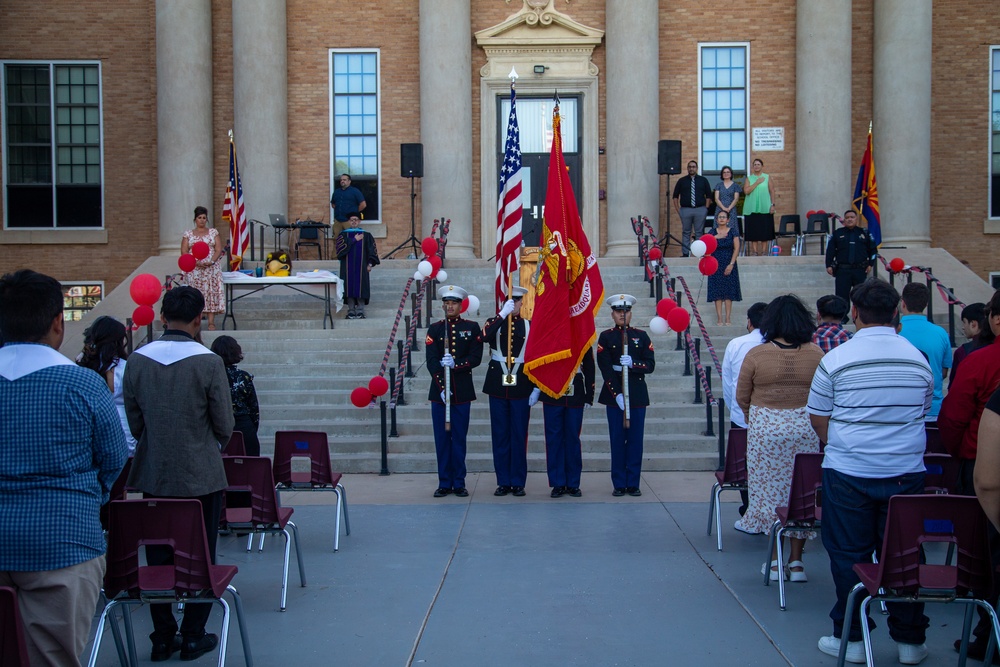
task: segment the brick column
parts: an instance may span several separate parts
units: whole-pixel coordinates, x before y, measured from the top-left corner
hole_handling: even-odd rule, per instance
[[[825,0],[821,2],[806,2],[797,4],[796,47],[796,202],[799,211],[823,209],[840,213],[849,206],[853,186],[851,157],[853,145],[851,134],[851,87],[852,81],[851,40],[852,0]]]
[[[657,174],[657,142],[659,134],[659,29],[657,0],[631,0],[627,3],[616,0],[608,0],[606,4],[607,20],[606,43],[607,50],[606,97],[607,137],[607,239],[606,256],[634,256],[636,252],[636,239],[629,218],[641,214],[653,221],[659,221],[659,178]],[[590,158],[594,155],[593,147],[589,147]],[[591,239],[592,246],[596,245],[598,239]]]
[[[183,232],[193,226],[193,210],[198,204],[213,209],[212,160],[212,67],[211,0],[156,0],[156,23],[157,139],[159,231],[159,255],[178,254]]]
[[[443,216],[452,220],[448,241],[448,257],[469,258],[474,256],[472,241],[472,136],[471,29],[470,6],[468,0],[419,0],[420,141],[423,145],[424,175],[419,188],[422,229],[417,229],[418,236],[429,233],[434,218]],[[385,150],[398,150],[398,146],[385,146]],[[418,141],[417,136],[406,141]],[[491,249],[483,255],[492,255]]]
[[[878,184],[883,242],[918,247],[930,246],[930,185],[932,0],[876,0],[874,7],[873,146]]]
[[[233,0],[234,132],[248,218],[266,220],[269,213],[288,213],[287,53],[285,0]]]

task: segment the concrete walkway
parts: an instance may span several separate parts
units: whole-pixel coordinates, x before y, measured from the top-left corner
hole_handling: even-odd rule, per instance
[[[244,599],[255,665],[439,666],[566,665],[832,665],[837,662],[816,650],[817,639],[833,630],[827,615],[834,599],[828,561],[819,538],[808,543],[805,558],[809,582],[787,586],[788,611],[779,611],[777,587],[761,585],[766,538],[733,531],[738,494],[723,496],[724,552],[717,552],[715,537],[706,535],[707,502],[714,475],[702,472],[662,472],[643,475],[643,497],[612,498],[608,473],[584,473],[582,498],[551,499],[544,474],[529,474],[526,498],[494,497],[495,480],[492,474],[469,475],[470,498],[432,499],[437,476],[413,474],[345,476],[353,534],[341,537],[339,553],[332,553],[332,493],[284,494],[283,505],[295,507],[293,519],[300,528],[308,585],[299,588],[294,556],[290,565],[287,612],[278,612],[282,552],[280,540],[269,537],[264,553],[245,553],[245,540],[220,536],[219,562],[240,567],[235,582]],[[951,642],[961,634],[961,607],[930,604],[927,666],[957,664]],[[879,665],[897,665],[896,650],[885,629],[885,618],[876,613],[875,658]],[[148,664],[148,611],[134,612],[140,664]],[[227,665],[244,665],[239,630],[233,621]],[[118,665],[110,636],[107,632],[99,665]],[[221,615],[214,611],[208,630],[217,632]],[[214,652],[191,664],[216,664]]]

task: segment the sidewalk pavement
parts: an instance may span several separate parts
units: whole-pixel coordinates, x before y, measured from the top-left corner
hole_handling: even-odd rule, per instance
[[[234,583],[243,597],[255,665],[440,666],[469,665],[594,666],[699,665],[834,665],[836,660],[817,651],[816,641],[833,630],[828,614],[834,599],[829,563],[819,538],[808,542],[804,559],[810,582],[786,585],[787,611],[779,611],[777,585],[764,586],[761,571],[767,539],[734,531],[738,493],[723,494],[724,552],[717,552],[715,535],[706,535],[708,497],[715,476],[709,472],[656,472],[643,474],[642,497],[612,498],[609,474],[584,472],[581,498],[551,499],[544,473],[529,473],[526,498],[494,497],[495,476],[483,473],[468,476],[469,498],[432,498],[437,476],[425,474],[345,475],[352,534],[341,536],[339,553],[332,552],[332,493],[284,493],[282,503],[294,508],[305,561],[307,587],[299,587],[294,555],[290,564],[287,612],[278,612],[282,556],[281,541],[270,537],[263,552],[245,552],[245,539],[220,535],[218,562],[240,567]],[[963,607],[928,604],[928,667],[957,663],[951,642],[960,636]],[[887,635],[885,617],[875,612],[874,654],[877,665],[898,665],[895,645]],[[149,613],[142,608],[134,612],[140,664],[149,664]],[[244,665],[238,626],[233,618],[226,665]],[[107,631],[98,665],[118,665],[111,634]],[[217,632],[222,613],[215,609],[207,631]],[[191,664],[218,664],[217,651]]]

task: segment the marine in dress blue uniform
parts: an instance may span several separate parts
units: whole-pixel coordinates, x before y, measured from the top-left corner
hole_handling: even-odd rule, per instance
[[[850,302],[850,293],[853,287],[864,282],[876,260],[877,248],[868,231],[857,225],[858,217],[856,211],[850,210],[845,212],[843,220],[844,226],[834,232],[827,246],[825,263],[829,274],[835,277],[835,294]]]
[[[641,496],[640,483],[643,444],[645,408],[650,403],[644,375],[654,372],[655,362],[653,346],[648,334],[642,330],[629,327],[632,306],[636,301],[635,296],[620,294],[607,299],[616,326],[601,333],[598,339],[597,364],[602,373],[603,384],[598,403],[606,406],[611,447],[611,474],[615,496],[629,495]],[[623,367],[628,367],[628,397],[630,412],[629,428],[624,427]]]
[[[483,392],[489,396],[493,458],[498,487],[493,495],[504,496],[510,493],[519,497],[525,496],[527,469],[527,442],[530,411],[528,400],[534,386],[523,372],[523,349],[531,324],[520,316],[521,301],[527,290],[521,287],[513,287],[511,297],[503,306],[498,315],[488,320],[483,328],[482,340],[489,345],[490,357]],[[510,342],[510,359],[507,358],[509,329],[513,332]],[[508,374],[515,384],[504,384]],[[511,319],[508,329],[508,314]]]
[[[552,488],[551,497],[558,498],[567,495],[581,498],[580,482],[582,474],[582,451],[580,438],[585,407],[592,406],[595,394],[595,364],[593,350],[588,349],[567,392],[558,398],[554,398],[534,389],[528,402],[533,405],[540,397],[543,404],[544,425],[548,481]]]
[[[483,350],[481,329],[478,324],[460,317],[461,303],[468,293],[463,289],[453,285],[439,287],[438,292],[446,317],[430,326],[425,340],[426,366],[432,377],[428,397],[431,405],[439,478],[439,486],[433,497],[443,497],[451,493],[463,498],[469,495],[465,485],[466,467],[466,442],[472,401],[476,399],[471,370],[481,363]],[[445,367],[450,368],[450,428],[446,428],[445,383]]]

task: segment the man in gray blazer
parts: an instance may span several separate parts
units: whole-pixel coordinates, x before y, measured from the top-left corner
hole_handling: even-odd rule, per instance
[[[227,483],[220,451],[232,434],[234,423],[229,384],[222,359],[195,340],[200,331],[204,297],[193,287],[181,286],[168,291],[163,298],[160,316],[166,330],[161,338],[137,350],[130,358],[124,376],[123,386],[125,407],[130,429],[138,442],[128,485],[143,492],[145,497],[194,498],[201,501],[211,559],[214,564],[222,495]],[[169,604],[155,604],[150,607],[153,624],[151,661],[164,661],[179,649],[182,660],[193,660],[214,649],[218,642],[217,636],[204,631],[211,604],[188,604],[179,631]],[[147,547],[147,559],[150,565],[172,563],[173,554],[169,547]]]

